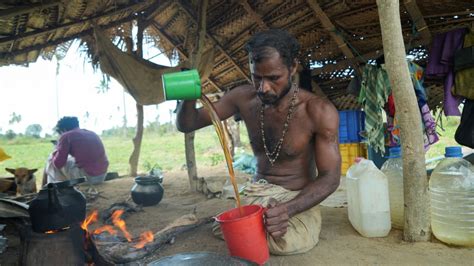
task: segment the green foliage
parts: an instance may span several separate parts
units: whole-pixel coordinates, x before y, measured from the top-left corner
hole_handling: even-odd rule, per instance
[[[21,120],[22,118],[20,114],[16,114],[14,111],[10,116],[9,125],[13,125],[13,124],[21,122]]]
[[[7,130],[5,134],[6,139],[8,140],[12,140],[16,137],[16,133],[12,130],[10,129],[11,130]]]
[[[95,88],[97,89],[97,93],[106,93],[110,88],[109,83],[110,85],[110,77],[108,75],[104,74],[103,74],[100,82]]]
[[[32,124],[28,126],[27,127],[25,131],[25,135],[28,136],[36,138],[39,138],[41,133],[42,129],[41,125],[37,124]]]
[[[214,166],[215,166],[224,161],[224,155],[222,154],[216,153],[212,153],[210,157],[211,161],[211,165]]]
[[[157,163],[153,163],[155,164],[148,162],[150,161],[145,161],[143,164],[144,169],[148,172],[151,172],[155,170],[162,170],[162,167]]]

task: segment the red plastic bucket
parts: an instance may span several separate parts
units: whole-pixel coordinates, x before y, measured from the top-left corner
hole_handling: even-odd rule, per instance
[[[231,256],[239,257],[245,259],[255,262],[259,264],[264,264],[269,258],[269,253],[266,235],[263,220],[263,214],[264,208],[259,205],[247,205],[242,207],[243,213],[242,217],[238,208],[235,208],[222,213],[216,217],[216,221],[219,222],[226,244]]]

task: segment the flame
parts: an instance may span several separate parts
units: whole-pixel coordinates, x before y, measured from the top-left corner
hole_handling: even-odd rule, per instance
[[[62,228],[61,229],[53,230],[49,230],[43,233],[48,234],[52,234],[67,230],[71,227],[68,227],[70,226]]]
[[[122,215],[124,211],[120,209],[115,211],[114,212],[112,215],[112,220],[113,224],[121,230],[128,242],[131,242],[132,238],[130,234],[127,230],[125,221],[121,219],[121,215]]]
[[[81,224],[81,228],[86,231],[88,232],[88,226],[92,223],[97,221],[98,217],[98,212],[99,211],[95,210],[88,216],[87,216],[83,223]]]
[[[153,241],[154,240],[154,236],[152,232],[150,231],[146,231],[140,235],[140,239],[138,243],[133,246],[138,249],[139,249],[143,248],[146,244]]]
[[[112,235],[116,235],[117,233],[117,231],[110,225],[105,225],[101,227],[94,230],[93,233],[94,234],[101,234],[101,233],[106,231],[110,234]]]
[[[104,232],[108,232],[112,235],[116,235],[117,231],[114,226],[121,230],[124,236],[128,242],[132,242],[132,236],[127,230],[125,221],[121,217],[124,212],[125,211],[120,209],[113,212],[111,217],[112,219],[113,226],[109,225],[105,225],[92,231],[88,230],[90,225],[98,220],[98,212],[99,211],[95,210],[90,214],[86,218],[81,225],[81,228],[87,232],[87,236],[88,240],[92,234],[96,235]],[[140,235],[139,241],[133,246],[138,249],[143,248],[146,244],[151,242],[155,239],[152,231],[146,231]],[[55,233],[60,230],[53,230],[44,233],[49,234]]]

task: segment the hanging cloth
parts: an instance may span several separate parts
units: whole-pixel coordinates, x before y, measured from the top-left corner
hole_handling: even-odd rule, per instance
[[[440,34],[434,36],[428,59],[428,63],[426,69],[425,76],[440,77],[444,78],[444,112],[446,116],[460,116],[460,113],[458,109],[461,99],[452,95],[452,90],[454,83],[454,74],[453,70],[454,62],[454,53],[462,47],[463,39],[467,29],[457,29],[452,31]]]
[[[379,67],[372,65],[368,65],[364,68],[361,85],[361,90],[359,96],[359,102],[363,103],[365,114],[365,128],[367,135],[368,144],[373,147],[376,152],[378,151],[383,155],[385,151],[384,142],[383,110],[383,109],[391,90],[387,72],[383,67]]]
[[[106,36],[103,32],[98,29],[94,29],[94,34],[97,45],[97,53],[99,57],[101,71],[116,79],[136,101],[139,105],[152,105],[162,103],[164,99],[162,80],[162,75],[165,73],[181,71],[181,66],[173,67],[158,65],[129,53],[123,52],[114,45]],[[208,78],[213,67],[214,59],[214,49],[209,49],[203,53],[201,61],[197,68],[201,78],[201,82]]]
[[[465,65],[461,66],[458,66],[459,68],[455,75],[455,85],[453,90],[453,94],[472,100],[474,100],[474,28],[472,28],[469,33],[465,35],[463,49],[459,50],[455,57],[455,64],[458,56],[458,63],[462,59]]]

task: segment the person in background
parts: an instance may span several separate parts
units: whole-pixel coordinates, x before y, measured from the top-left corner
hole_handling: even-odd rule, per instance
[[[276,29],[256,33],[247,44],[249,55],[250,71],[253,84],[238,86],[227,93],[213,105],[222,121],[238,113],[246,125],[252,149],[257,160],[257,167],[253,182],[245,187],[243,200],[245,204],[261,204],[269,208],[265,212],[265,221],[266,229],[269,234],[268,241],[269,249],[272,254],[283,255],[303,253],[313,248],[318,243],[321,226],[321,216],[318,204],[325,199],[336,190],[340,182],[341,166],[338,138],[339,119],[337,109],[325,98],[300,88],[294,81],[298,65],[297,55],[299,50],[299,45],[296,39],[285,31]],[[196,109],[194,100],[180,102],[177,115],[177,127],[182,132],[191,132],[211,124],[210,115],[203,109]],[[214,227],[216,236],[219,228]]]
[[[57,123],[55,130],[60,136],[59,140],[55,144],[55,149],[48,158],[43,177],[43,185],[53,182],[57,182],[84,177],[91,184],[95,184],[103,182],[105,178],[109,164],[107,156],[102,142],[99,136],[93,132],[79,127],[79,122],[77,117],[63,117]]]

